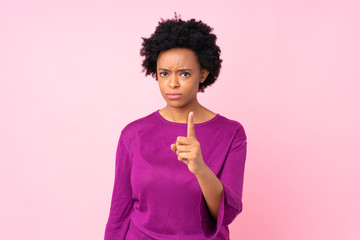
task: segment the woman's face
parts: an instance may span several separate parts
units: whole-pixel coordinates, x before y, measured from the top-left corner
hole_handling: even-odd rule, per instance
[[[200,82],[204,82],[209,72],[206,70],[201,68],[195,52],[190,49],[184,48],[173,48],[161,52],[158,57],[157,62],[157,78],[161,93],[168,105],[175,107],[182,107],[196,103],[197,103],[197,94]],[[169,95],[171,94],[178,94],[176,95]]]

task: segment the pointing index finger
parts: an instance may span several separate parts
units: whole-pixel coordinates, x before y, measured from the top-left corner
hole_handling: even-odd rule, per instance
[[[188,116],[187,132],[187,137],[190,138],[196,138],[195,134],[194,123],[193,111],[191,111]]]

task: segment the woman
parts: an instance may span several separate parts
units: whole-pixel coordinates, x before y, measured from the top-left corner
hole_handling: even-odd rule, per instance
[[[164,108],[130,123],[121,131],[116,154],[116,168],[114,186],[109,217],[106,225],[105,240],[170,239],[192,240],[211,239],[225,240],[230,238],[228,226],[242,210],[242,192],[247,143],[244,128],[238,121],[231,120],[200,105],[197,99],[197,94],[216,81],[221,67],[220,50],[216,43],[216,36],[211,33],[212,29],[201,21],[192,20],[184,21],[175,15],[174,19],[161,21],[150,38],[144,38],[140,54],[145,57],[142,65],[146,74],[154,76],[158,82],[161,93],[167,104]]]

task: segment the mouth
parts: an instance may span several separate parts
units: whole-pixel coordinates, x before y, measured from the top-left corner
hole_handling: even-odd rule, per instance
[[[179,94],[175,93],[177,94],[166,94],[169,99],[179,99],[182,95],[183,94]]]

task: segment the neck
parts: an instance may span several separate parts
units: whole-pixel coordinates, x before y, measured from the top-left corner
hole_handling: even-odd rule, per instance
[[[166,107],[161,110],[161,111],[166,119],[173,122],[183,123],[187,123],[188,119],[188,114],[192,111],[194,112],[194,116],[199,116],[201,111],[205,108],[196,101],[193,104],[184,106],[180,108],[175,107],[167,105]],[[196,119],[195,117],[194,120]]]

